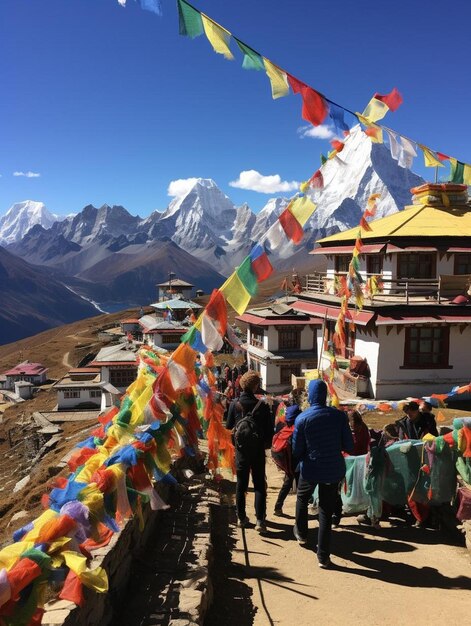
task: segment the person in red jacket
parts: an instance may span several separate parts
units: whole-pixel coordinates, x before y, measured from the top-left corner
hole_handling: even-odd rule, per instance
[[[365,454],[369,451],[370,443],[370,435],[368,427],[364,422],[360,413],[356,410],[351,410],[347,413],[354,443],[354,448],[351,454],[353,456],[359,456]]]

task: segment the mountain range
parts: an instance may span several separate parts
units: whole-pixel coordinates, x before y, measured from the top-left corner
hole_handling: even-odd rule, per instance
[[[164,211],[155,211],[146,218],[131,215],[124,207],[104,205],[99,208],[88,205],[75,215],[56,222],[41,203],[31,203],[30,221],[26,218],[28,202],[14,205],[0,221],[0,242],[6,243],[9,252],[32,264],[48,268],[51,276],[67,285],[84,298],[98,302],[104,310],[114,310],[148,303],[156,297],[155,284],[166,279],[170,271],[207,292],[221,283],[248,253],[254,242],[259,241],[285,208],[290,200],[278,197],[270,199],[259,213],[255,214],[246,203],[237,207],[218,187],[212,179],[199,178],[184,195],[174,198]],[[377,217],[388,215],[401,209],[411,201],[410,189],[424,181],[418,176],[397,164],[384,144],[374,144],[357,126],[346,139],[343,150],[323,166],[324,190],[316,192],[317,209],[305,227],[305,237],[302,245],[295,247],[286,243],[270,251],[274,268],[282,270],[295,268],[301,271],[313,265],[309,252],[319,238],[357,225],[371,193],[380,193]]]

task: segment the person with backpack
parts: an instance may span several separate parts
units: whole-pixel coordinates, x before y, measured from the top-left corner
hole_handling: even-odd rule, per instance
[[[296,540],[302,545],[307,544],[308,522],[308,503],[317,485],[319,494],[319,524],[317,548],[318,566],[324,569],[331,567],[330,552],[332,517],[336,503],[339,483],[345,476],[346,467],[342,452],[350,453],[353,449],[354,443],[346,414],[338,409],[326,406],[327,386],[323,380],[311,380],[308,387],[308,399],[310,406],[297,417],[293,437],[293,455],[300,463],[300,475],[297,491],[296,514],[294,533]]]
[[[237,478],[236,489],[236,504],[239,527],[246,528],[250,526],[250,522],[246,514],[246,494],[251,473],[255,494],[256,531],[266,532],[266,489],[265,466],[265,450],[271,447],[273,431],[273,422],[269,405],[264,400],[260,400],[254,395],[261,383],[259,374],[253,370],[249,370],[240,378],[240,384],[242,391],[240,397],[232,402],[229,408],[226,427],[233,430]]]
[[[272,446],[272,457],[274,462],[285,474],[282,486],[280,490],[275,504],[274,513],[275,516],[283,516],[283,504],[292,486],[294,478],[297,486],[299,478],[299,471],[293,462],[292,453],[292,437],[295,426],[295,419],[302,412],[297,403],[286,407],[285,419],[285,423],[273,437]]]

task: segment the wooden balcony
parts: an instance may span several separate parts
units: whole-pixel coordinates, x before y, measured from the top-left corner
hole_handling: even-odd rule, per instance
[[[362,286],[364,296],[372,302],[396,304],[441,304],[450,300],[459,294],[467,291],[471,280],[471,275],[442,275],[435,279],[393,279],[388,276],[361,273],[365,281]],[[339,296],[339,292],[341,277],[346,277],[346,272],[326,273],[318,273],[305,275],[304,289],[305,293],[322,294],[332,296]],[[368,287],[368,279],[375,277],[378,279],[379,289],[374,293]]]

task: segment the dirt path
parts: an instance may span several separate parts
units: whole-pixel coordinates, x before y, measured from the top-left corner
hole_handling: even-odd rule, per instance
[[[444,544],[450,539],[435,531],[385,525],[383,529],[375,531],[357,525],[355,518],[344,518],[341,528],[334,530],[332,556],[336,568],[331,570],[319,570],[314,550],[317,521],[310,521],[309,544],[306,548],[299,546],[292,537],[295,496],[290,494],[284,506],[286,518],[274,518],[272,512],[282,475],[268,462],[268,533],[262,537],[252,529],[244,531],[236,528],[233,505],[233,484],[223,480],[221,487],[226,505],[214,512],[215,518],[213,537],[215,564],[213,579],[215,586],[215,599],[204,626],[285,625],[303,626],[354,623],[387,626],[401,624],[428,625],[432,623],[464,624],[469,622],[471,579],[471,565],[468,551],[463,548]],[[253,494],[249,492],[247,513],[253,521]]]

